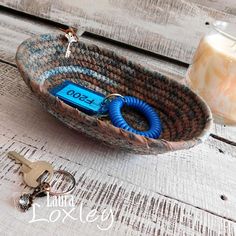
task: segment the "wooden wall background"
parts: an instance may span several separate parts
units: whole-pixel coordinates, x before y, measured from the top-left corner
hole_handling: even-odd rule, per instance
[[[195,49],[202,35],[210,30],[210,26],[205,24],[207,22],[211,23],[215,20],[224,20],[236,23],[236,0],[230,0],[141,0],[60,0],[56,1],[52,0],[0,0],[0,4],[17,10],[72,26],[79,27],[79,25],[85,27],[86,31],[118,41],[122,42],[171,58],[190,64]]]

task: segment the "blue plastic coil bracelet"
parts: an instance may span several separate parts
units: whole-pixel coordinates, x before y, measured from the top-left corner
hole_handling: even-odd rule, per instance
[[[109,116],[113,125],[115,126],[136,134],[155,139],[155,138],[159,138],[160,134],[161,134],[162,128],[161,122],[159,117],[155,111],[150,105],[143,101],[137,98],[130,96],[124,96],[123,98],[119,97],[117,97],[110,102],[109,107]],[[131,107],[141,112],[146,118],[149,124],[149,130],[145,131],[140,131],[133,128],[129,125],[123,117],[121,113],[121,110],[124,105]]]

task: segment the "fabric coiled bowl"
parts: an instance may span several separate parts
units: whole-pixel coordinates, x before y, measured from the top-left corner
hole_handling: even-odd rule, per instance
[[[212,123],[212,115],[206,103],[188,88],[172,80],[157,72],[151,71],[140,65],[130,61],[112,51],[80,41],[71,45],[71,54],[69,58],[64,58],[68,43],[64,35],[60,34],[45,34],[28,39],[19,46],[16,56],[17,66],[26,83],[37,97],[46,110],[68,126],[78,131],[98,140],[111,147],[141,154],[156,154],[183,149],[188,149],[202,142],[208,137]],[[147,102],[156,110],[160,117],[163,127],[163,131],[159,139],[151,139],[125,131],[112,125],[109,118],[99,119],[96,117],[87,115],[77,109],[73,108],[49,93],[48,90],[60,84],[65,80],[70,80],[74,82],[106,95],[113,93],[117,93],[128,96],[134,96]],[[127,122],[136,129],[143,130],[148,129],[148,124],[144,118],[136,111],[125,107],[122,111]]]

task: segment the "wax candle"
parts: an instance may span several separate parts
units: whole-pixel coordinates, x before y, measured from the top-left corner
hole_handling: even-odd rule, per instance
[[[236,37],[234,37],[233,26],[230,24],[223,22],[218,22],[214,24],[215,30],[208,34],[201,40],[194,57],[193,62],[190,66],[187,72],[187,80],[189,87],[204,99],[212,110],[215,120],[221,123],[235,125],[236,123]]]

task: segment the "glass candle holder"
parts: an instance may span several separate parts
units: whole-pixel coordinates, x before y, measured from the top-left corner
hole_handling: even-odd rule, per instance
[[[200,42],[193,59],[193,63],[189,67],[186,75],[188,86],[205,100],[211,109],[216,122],[232,125],[236,125],[236,25],[230,23],[217,21],[213,25],[212,31],[203,37]]]

